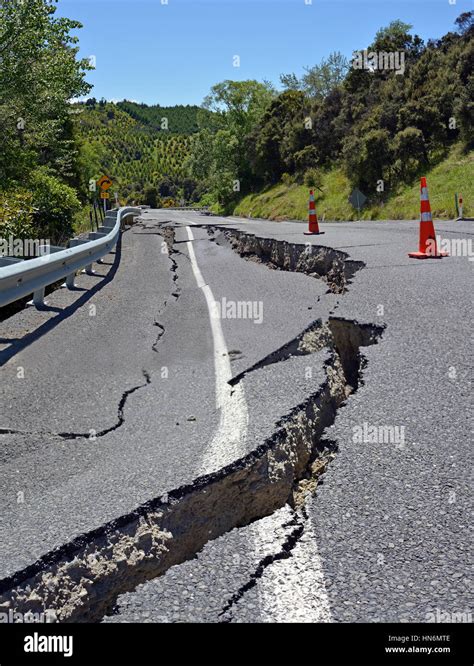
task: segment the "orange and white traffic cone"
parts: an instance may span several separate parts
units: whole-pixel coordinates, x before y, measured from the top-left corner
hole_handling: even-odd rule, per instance
[[[315,203],[314,194],[313,190],[310,191],[309,206],[308,216],[309,222],[309,228],[307,232],[304,232],[305,235],[320,235],[324,233],[319,230],[318,220],[317,215],[315,208]]]
[[[420,222],[419,243],[419,251],[408,253],[409,257],[420,259],[433,258],[440,258],[444,256],[448,256],[448,253],[437,250],[436,236],[433,223],[426,178],[422,176],[420,184],[421,214]]]

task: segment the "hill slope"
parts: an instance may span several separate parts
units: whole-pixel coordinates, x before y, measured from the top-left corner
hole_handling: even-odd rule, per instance
[[[145,104],[140,104],[126,100],[121,101],[123,102],[118,102],[117,107],[129,115],[142,125],[147,126],[158,132],[162,132],[167,131],[174,134],[191,134],[198,131],[198,125],[197,118],[200,108],[194,105],[178,105],[170,107],[162,107],[158,105],[149,106]],[[163,130],[163,126],[167,126],[167,130]]]
[[[316,189],[316,206],[319,218],[331,220],[380,219],[419,219],[419,179],[409,185],[400,185],[384,206],[366,206],[361,210],[360,219],[357,210],[353,209],[348,200],[352,188],[349,181],[340,168],[322,172],[322,192]],[[459,146],[454,146],[447,157],[437,165],[426,171],[433,215],[438,218],[456,218],[454,193],[463,193],[465,217],[474,216],[474,183],[472,176],[474,169],[474,150],[464,155]],[[234,214],[272,219],[307,219],[308,199],[308,186],[281,182],[258,193],[245,196],[235,208]]]
[[[102,173],[107,173],[114,182],[114,191],[118,191],[121,200],[126,201],[130,199],[139,200],[147,187],[155,186],[160,179],[167,178],[179,181],[185,178],[186,174],[185,162],[190,150],[191,132],[181,133],[161,130],[156,128],[151,120],[159,107],[147,107],[126,102],[117,104],[107,103],[76,105],[76,124],[80,145],[80,157],[86,185],[90,178],[95,178]],[[168,111],[170,120],[180,118],[180,128],[186,127],[195,120],[195,113],[180,115],[180,111],[189,107],[176,107]],[[130,107],[128,111],[140,110],[134,115],[145,120],[137,119],[123,109]],[[150,119],[146,118],[149,111]]]

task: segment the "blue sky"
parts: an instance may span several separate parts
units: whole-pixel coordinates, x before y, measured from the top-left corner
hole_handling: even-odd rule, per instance
[[[449,0],[312,0],[312,4],[305,4],[305,0],[168,0],[168,4],[161,4],[166,0],[59,0],[57,13],[82,21],[84,28],[78,32],[81,57],[96,56],[96,70],[88,75],[88,81],[94,85],[91,95],[119,100],[125,98],[153,104],[200,104],[212,85],[226,79],[266,79],[278,84],[280,73],[294,72],[300,74],[305,66],[316,64],[332,51],[338,50],[350,57],[353,50],[365,48],[371,41],[377,29],[398,18],[410,24],[422,38],[439,37],[454,28],[454,20],[459,14],[472,8],[471,0],[458,0],[452,5]],[[240,56],[240,67],[233,67],[233,57]]]

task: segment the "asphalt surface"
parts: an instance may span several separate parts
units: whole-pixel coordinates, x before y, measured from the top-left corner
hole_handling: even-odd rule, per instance
[[[117,612],[106,621],[375,621],[428,620],[432,611],[466,612],[470,610],[469,546],[470,502],[470,364],[471,263],[466,256],[424,261],[409,259],[406,252],[417,249],[417,223],[408,222],[324,224],[325,236],[304,237],[305,225],[204,217],[190,212],[146,211],[142,223],[124,234],[120,260],[110,281],[81,276],[79,286],[103,285],[93,293],[57,291],[47,299],[57,311],[21,312],[2,323],[1,427],[15,432],[1,435],[1,469],[0,578],[16,571],[58,545],[249,452],[273,432],[275,423],[321,384],[325,352],[272,364],[246,375],[238,405],[218,390],[228,372],[237,375],[298,335],[313,320],[335,316],[388,326],[380,343],[362,350],[367,360],[363,384],[338,413],[335,424],[324,435],[337,443],[338,451],[315,495],[308,498],[303,515],[285,507],[271,516],[231,532],[208,544],[196,558],[119,598]],[[232,249],[212,242],[203,224],[231,226],[260,236],[337,248],[365,264],[343,295],[329,294],[325,282],[300,274],[277,271],[239,257]],[[229,357],[216,372],[211,325],[205,294],[206,284],[218,302],[254,302],[257,319],[220,319]],[[401,441],[358,442],[354,434],[363,424],[403,429]],[[447,238],[473,238],[471,223],[445,222],[436,224],[437,232]],[[163,249],[162,224],[175,228],[175,251],[170,257]],[[222,447],[226,417],[240,430],[234,446]],[[308,362],[315,367],[311,382],[304,377]],[[202,285],[197,280],[193,260],[202,273]],[[100,272],[114,271],[114,266],[102,266]]]
[[[244,433],[233,448],[221,444],[220,411],[217,404],[214,353],[207,306],[193,274],[186,244],[176,244],[180,254],[167,255],[157,221],[150,220],[124,233],[120,261],[116,274],[97,293],[58,291],[48,296],[49,311],[39,312],[29,309],[3,322],[2,333],[7,360],[2,368],[2,428],[11,432],[1,435],[1,516],[0,577],[4,577],[36,561],[42,555],[84,533],[129,512],[146,501],[165,494],[248,453],[273,432],[275,422],[304,398],[304,388],[294,376],[292,390],[280,388],[278,365],[270,366],[275,391],[268,390],[265,401],[259,397],[258,377],[249,382],[249,391],[256,396],[253,404],[249,404]],[[308,310],[308,290],[301,287],[306,279],[314,303],[325,293],[326,287],[301,275],[286,275],[243,261],[233,251],[216,248],[205,232],[196,229],[195,251],[204,274],[218,294],[248,299],[250,292],[244,276],[248,267],[257,297],[274,290],[261,324],[248,320],[224,320],[224,331],[234,330],[227,346],[237,372],[289,341],[315,318],[314,310]],[[86,288],[100,278],[79,277],[78,286]],[[224,256],[220,267],[214,268],[216,250]],[[177,229],[177,240],[186,239],[186,228]],[[230,405],[228,420],[235,418]]]

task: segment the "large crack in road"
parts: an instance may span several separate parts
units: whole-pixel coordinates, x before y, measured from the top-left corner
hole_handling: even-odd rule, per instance
[[[312,277],[324,280],[327,284],[330,291],[337,294],[343,294],[358,271],[365,267],[363,262],[351,260],[347,253],[324,246],[319,246],[309,242],[305,245],[271,238],[266,238],[234,229],[229,229],[223,226],[206,225],[210,239],[219,244],[228,245],[244,259],[256,261],[274,269],[295,272],[300,272]]]
[[[378,343],[384,327],[331,317],[327,322],[316,320],[294,339],[229,382],[233,386],[245,380],[246,374],[300,354],[311,354],[326,348],[328,353],[324,366],[325,380],[316,390],[276,423],[273,434],[249,453],[215,472],[201,476],[191,483],[145,503],[132,512],[81,536],[44,556],[30,566],[0,581],[0,608],[23,612],[53,609],[59,621],[97,621],[112,610],[119,595],[195,556],[206,543],[232,530],[269,515],[287,504],[296,508],[295,528],[280,553],[262,560],[246,585],[233,595],[223,610],[224,616],[274,561],[289,555],[303,530],[305,493],[314,491],[318,479],[336,452],[322,438],[325,428],[334,422],[337,410],[358,387],[361,381],[364,362],[361,347]],[[346,255],[324,247],[308,251],[307,246],[247,237],[239,232],[231,232],[234,249],[244,256],[258,256],[286,270],[297,270],[326,280],[331,290],[343,294],[349,280],[361,267],[360,262],[348,262]],[[175,233],[171,227],[162,227],[160,233],[167,244],[175,282],[178,278],[178,265],[174,258]],[[165,333],[164,326],[155,322],[161,328],[157,343]]]

